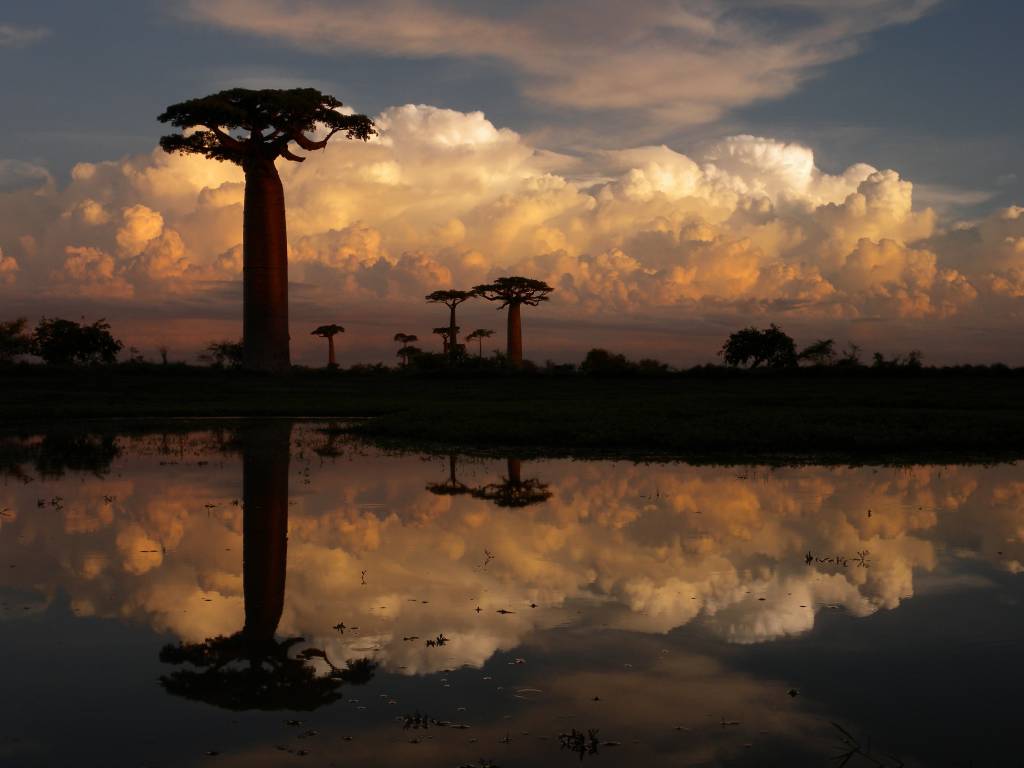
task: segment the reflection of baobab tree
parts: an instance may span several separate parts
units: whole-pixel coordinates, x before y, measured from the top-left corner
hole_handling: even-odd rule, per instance
[[[552,492],[548,490],[549,486],[535,478],[522,479],[521,460],[514,458],[507,458],[507,477],[500,483],[489,484],[472,490],[473,497],[489,501],[501,507],[523,507],[543,502],[552,497]]]
[[[372,677],[376,665],[368,659],[348,661],[344,667],[335,666],[321,649],[309,648],[293,653],[305,639],[301,637],[276,638],[284,603],[287,558],[288,490],[291,425],[287,420],[243,427],[239,435],[243,454],[243,582],[245,621],[242,630],[228,637],[217,636],[198,643],[181,643],[165,646],[160,653],[161,661],[182,667],[161,677],[161,684],[170,693],[234,710],[255,709],[311,710],[338,699],[342,683],[364,683]],[[321,676],[310,661],[321,658],[330,670]]]
[[[451,496],[469,494],[475,491],[459,481],[456,474],[457,462],[457,458],[456,454],[449,454],[448,460],[449,468],[449,477],[445,480],[438,483],[429,483],[425,488],[430,492],[436,495],[446,495]]]

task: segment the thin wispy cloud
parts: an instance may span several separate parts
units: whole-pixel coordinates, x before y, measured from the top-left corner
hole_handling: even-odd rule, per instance
[[[648,132],[716,121],[731,109],[790,94],[825,65],[856,53],[864,36],[879,29],[918,19],[938,0],[722,0],[639,0],[628,2],[570,0],[558,3],[519,3],[494,10],[472,3],[431,0],[311,1],[300,5],[274,0],[187,0],[184,12],[193,20],[281,41],[329,55],[358,51],[382,56],[496,61],[513,73],[524,96],[537,103],[590,113],[635,113],[635,123]]]
[[[44,39],[51,34],[51,30],[42,26],[26,26],[4,23],[0,23],[0,48],[19,48],[28,46]]]

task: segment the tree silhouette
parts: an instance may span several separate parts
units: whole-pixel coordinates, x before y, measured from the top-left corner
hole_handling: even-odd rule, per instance
[[[403,367],[408,366],[409,362],[418,355],[422,354],[422,350],[418,347],[409,345],[401,347],[397,352],[397,355],[401,357]]]
[[[489,338],[494,334],[494,330],[478,328],[471,332],[466,338],[468,343],[473,340],[478,340],[478,357],[482,360],[482,339]]]
[[[761,330],[754,327],[749,327],[731,334],[719,353],[729,366],[749,365],[753,369],[763,364],[768,367],[779,368],[796,366],[797,358],[794,341],[775,324],[771,324],[767,329]]]
[[[218,368],[241,368],[243,357],[243,341],[234,342],[227,340],[210,342],[207,346],[205,352],[199,355],[199,359]]]
[[[542,281],[516,276],[498,278],[492,283],[475,286],[474,292],[488,300],[502,302],[497,309],[508,308],[507,325],[507,357],[511,364],[518,366],[522,364],[523,356],[521,320],[521,305],[536,306],[541,302],[548,300],[548,296],[554,289]]]
[[[343,668],[333,664],[322,649],[307,648],[293,655],[291,651],[305,640],[299,636],[278,640],[275,635],[284,606],[288,519],[288,476],[291,424],[286,421],[257,422],[239,432],[243,458],[243,588],[246,619],[242,630],[230,636],[217,636],[198,643],[169,644],[160,649],[160,661],[182,667],[160,678],[161,685],[170,693],[232,710],[263,709],[311,710],[341,698],[338,690],[343,683],[365,683],[372,677],[377,664],[368,659],[348,660]],[[326,661],[331,671],[322,677],[309,662],[316,657]]]
[[[289,149],[292,142],[305,151],[322,150],[336,133],[344,133],[348,138],[365,140],[375,133],[372,120],[364,115],[340,113],[341,102],[312,88],[252,90],[236,88],[169,106],[157,119],[183,130],[160,138],[160,146],[168,153],[197,154],[213,160],[232,162],[242,167],[246,178],[243,219],[243,316],[244,366],[251,370],[282,371],[290,367],[289,347],[286,220],[283,188],[275,163],[279,156],[298,163],[306,159]],[[323,139],[312,139],[308,134],[326,128]]]
[[[834,340],[830,338],[818,340],[801,350],[797,356],[797,361],[806,361],[816,366],[830,366],[835,360]]]
[[[429,303],[443,303],[450,309],[449,333],[447,339],[446,350],[449,355],[449,361],[453,366],[456,362],[458,355],[458,343],[457,338],[459,329],[456,323],[456,309],[458,305],[476,296],[475,291],[449,290],[440,290],[428,294],[424,299]]]
[[[444,327],[440,327],[432,329],[432,333],[440,336],[443,343],[443,354],[448,355],[451,360],[452,334],[452,329],[447,326]],[[456,326],[455,330],[456,336],[459,329]]]
[[[418,337],[415,335],[399,332],[394,335],[393,340],[400,343],[402,345],[397,354],[402,358],[402,364],[407,366],[410,355],[408,352],[409,345],[413,342],[418,341]]]
[[[543,502],[552,497],[552,492],[548,490],[548,484],[542,482],[535,478],[521,479],[521,459],[507,458],[507,476],[501,483],[489,484],[471,491],[473,497],[489,501],[501,507],[519,508]]]
[[[339,333],[345,333],[345,328],[337,324],[321,325],[312,331],[310,335],[316,335],[327,339],[329,355],[328,364],[328,368],[334,369],[338,368],[335,357],[334,336]]]
[[[122,342],[112,336],[109,324],[103,318],[89,325],[59,318],[47,318],[43,317],[35,328],[32,339],[32,352],[49,364],[63,365],[80,364],[110,364],[116,361],[118,352],[123,348]]]
[[[0,322],[0,363],[7,363],[11,362],[20,355],[30,353],[32,346],[32,340],[26,331],[27,318],[21,317],[11,321]]]

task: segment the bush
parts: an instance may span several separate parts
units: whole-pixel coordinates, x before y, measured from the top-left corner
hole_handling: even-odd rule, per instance
[[[65,319],[43,317],[34,330],[32,341],[32,353],[40,357],[48,364],[56,365],[91,364],[111,364],[115,362],[123,344],[112,336],[109,324],[102,318],[89,325],[81,324]]]

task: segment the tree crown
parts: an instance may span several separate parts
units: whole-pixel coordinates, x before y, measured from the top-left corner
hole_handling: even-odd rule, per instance
[[[479,285],[474,287],[473,292],[490,301],[500,301],[499,310],[509,305],[516,304],[525,304],[531,306],[535,306],[541,302],[548,300],[548,296],[554,289],[543,281],[518,276],[499,277],[492,283]]]
[[[331,337],[339,333],[345,333],[345,328],[336,324],[329,324],[327,325],[322,325],[311,331],[311,335],[315,335],[327,338],[327,337]]]
[[[305,159],[288,149],[291,141],[306,151],[323,149],[334,134],[344,132],[348,138],[365,140],[376,133],[372,119],[362,114],[343,114],[337,110],[344,105],[338,99],[311,88],[254,90],[235,88],[169,106],[157,119],[183,131],[163,136],[159,145],[168,153],[199,154],[207,158],[244,165],[249,160],[261,159],[273,161],[279,156],[299,163]],[[306,135],[321,126],[329,130],[322,140],[315,140]]]
[[[493,336],[494,332],[493,330],[480,328],[473,331],[467,336],[467,340],[473,340],[487,338]]]
[[[431,293],[425,296],[425,300],[430,303],[443,303],[448,307],[453,308],[463,302],[473,298],[477,295],[475,291],[451,290],[439,290]]]
[[[754,327],[749,327],[731,334],[719,353],[728,365],[733,366],[749,364],[752,369],[762,364],[766,364],[770,367],[789,367],[797,365],[797,357],[794,340],[774,324],[770,324],[769,328],[761,330]]]

